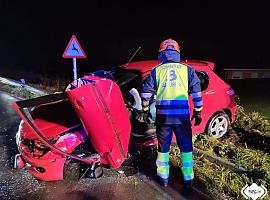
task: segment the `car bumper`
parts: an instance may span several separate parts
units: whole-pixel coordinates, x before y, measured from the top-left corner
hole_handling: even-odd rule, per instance
[[[14,168],[19,169],[25,169],[30,172],[33,176],[40,180],[46,181],[63,180],[63,174],[64,166],[66,159],[65,157],[59,156],[59,154],[55,154],[50,151],[48,152],[43,156],[38,158],[34,157],[33,157],[32,153],[29,152],[28,147],[24,145],[21,141],[18,141],[18,149],[20,154],[15,155]]]

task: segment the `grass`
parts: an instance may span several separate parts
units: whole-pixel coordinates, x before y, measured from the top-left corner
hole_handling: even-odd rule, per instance
[[[269,120],[270,118],[270,100],[269,98],[259,97],[253,97],[255,98],[250,98],[242,101],[242,105],[246,108],[246,110],[253,112],[259,112],[266,116]],[[258,102],[256,103],[254,105],[254,102]]]
[[[241,198],[241,190],[246,184],[251,185],[253,182],[258,184],[258,185],[262,184],[269,189],[270,187],[270,156],[264,152],[255,150],[247,149],[234,145],[233,143],[221,141],[205,136],[203,137],[199,137],[195,141],[194,146],[223,158],[232,162],[239,166],[252,171],[254,173],[250,176],[236,173],[231,170],[213,163],[209,162],[207,159],[194,156],[195,162],[194,170],[195,172],[195,176],[204,182],[212,195],[215,196],[216,190],[220,193],[224,193],[234,198]],[[180,152],[177,147],[171,146],[171,157],[170,161],[175,167],[180,167]]]
[[[23,88],[19,88],[14,86],[7,85],[2,83],[0,83],[0,90],[3,91],[4,91],[16,97],[19,97],[23,99],[28,99],[38,97],[38,95],[36,94],[31,93]]]
[[[27,71],[23,69],[12,69],[5,68],[1,69],[1,76],[9,78],[16,80],[20,80],[22,78],[24,79],[27,85],[34,87],[38,89],[42,89],[48,92],[49,93],[60,92],[64,91],[66,87],[69,83],[73,81],[72,76],[72,74],[66,72],[60,73],[55,71],[50,73],[43,71],[37,70]],[[7,87],[2,86],[5,84],[1,84],[3,85],[0,85],[0,89],[4,88],[3,89],[4,91],[8,91]],[[31,97],[33,96],[25,95],[21,95],[24,97]],[[11,91],[14,91],[13,87]],[[22,89],[22,93],[25,92]],[[19,92],[15,92],[16,94]]]
[[[248,112],[258,112],[265,116],[269,121],[270,119],[270,96],[268,90],[267,92],[267,88],[270,82],[270,79],[248,79],[244,80],[228,80],[229,83],[235,91],[238,96],[240,96],[241,100],[239,104],[243,106]]]
[[[60,81],[54,81],[56,82],[49,84],[51,85],[35,84],[28,84],[31,86],[35,88],[38,88],[46,91],[51,94],[57,92],[63,92],[65,90],[66,86],[66,85],[61,84]]]
[[[221,194],[223,194],[229,198],[236,199],[242,198],[241,190],[246,184],[251,185],[252,183],[263,184],[269,191],[270,189],[270,125],[267,117],[258,112],[247,112],[241,105],[237,105],[236,119],[233,125],[233,130],[225,137],[219,140],[210,137],[206,135],[199,135],[193,138],[194,146],[231,162],[251,172],[250,174],[239,174],[231,170],[218,165],[209,161],[204,158],[194,156],[195,162],[194,170],[195,172],[195,176],[205,183],[212,197],[216,198]],[[171,146],[171,157],[170,161],[175,167],[180,167],[180,152],[177,147]],[[270,200],[270,195],[264,198]]]
[[[270,155],[261,150],[251,149],[240,146],[238,146],[231,142],[222,140],[218,140],[205,136],[201,136],[195,141],[194,146],[200,149],[207,151],[225,159],[230,161],[230,162],[234,163],[238,166],[254,172],[253,178],[260,182],[266,184],[270,184]],[[270,187],[270,185],[267,186]]]
[[[223,193],[227,196],[234,198],[239,198],[241,195],[241,189],[247,184],[251,185],[252,181],[245,176],[234,172],[224,167],[218,165],[211,162],[206,159],[194,156],[195,163],[194,168],[195,177],[205,184],[211,196],[215,198],[218,193]],[[171,157],[170,161],[172,165],[176,167],[180,167],[180,158],[181,158],[179,150],[177,147],[171,147]]]
[[[266,135],[270,136],[270,124],[268,118],[260,113],[256,111],[248,112],[245,110],[243,106],[238,105],[237,108],[235,115],[235,122],[231,125],[235,128],[241,128],[247,131],[252,132],[258,132],[259,134]]]
[[[63,92],[68,84],[70,83],[70,81],[63,78],[61,79],[62,78],[53,79],[47,76],[42,77],[36,76],[38,77],[38,81],[34,81],[28,82],[26,84],[37,89],[40,89],[45,91],[49,93],[50,94],[57,92]],[[35,94],[34,94],[21,87],[17,87],[9,85],[2,83],[0,83],[0,90],[7,92],[15,96],[23,99],[27,99],[34,98],[39,96],[41,95]]]

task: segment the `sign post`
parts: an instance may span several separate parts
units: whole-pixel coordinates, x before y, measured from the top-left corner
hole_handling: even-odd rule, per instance
[[[72,36],[63,54],[63,58],[73,58],[73,66],[74,80],[78,79],[77,78],[77,67],[76,58],[86,58],[86,56],[77,39],[75,35],[72,35]]]
[[[73,66],[74,80],[78,79],[77,78],[77,69],[76,58],[73,58]]]

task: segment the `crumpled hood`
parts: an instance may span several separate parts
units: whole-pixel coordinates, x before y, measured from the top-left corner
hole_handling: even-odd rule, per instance
[[[170,50],[165,50],[163,51],[158,54],[158,58],[162,63],[173,62],[178,62],[179,64],[180,60],[180,53],[176,52],[178,51]]]

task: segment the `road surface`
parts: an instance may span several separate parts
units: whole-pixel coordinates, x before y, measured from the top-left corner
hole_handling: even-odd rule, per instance
[[[36,180],[34,177],[25,170],[16,170],[12,168],[15,154],[18,153],[15,141],[15,136],[20,120],[20,118],[11,106],[12,101],[13,102],[18,100],[6,93],[0,91],[0,178],[0,200],[13,199],[25,199],[29,200],[33,199],[38,200],[38,199],[45,200],[53,199],[62,200],[92,200],[128,200],[145,199],[150,200],[179,199],[211,199],[195,188],[192,193],[188,195],[184,195],[180,192],[181,186],[178,180],[182,178],[177,176],[173,176],[168,188],[162,187],[153,180],[154,162],[141,159],[139,167],[125,166],[117,170],[111,169],[104,169],[104,176],[98,179],[85,178],[80,180],[69,180],[49,182],[44,182]]]

